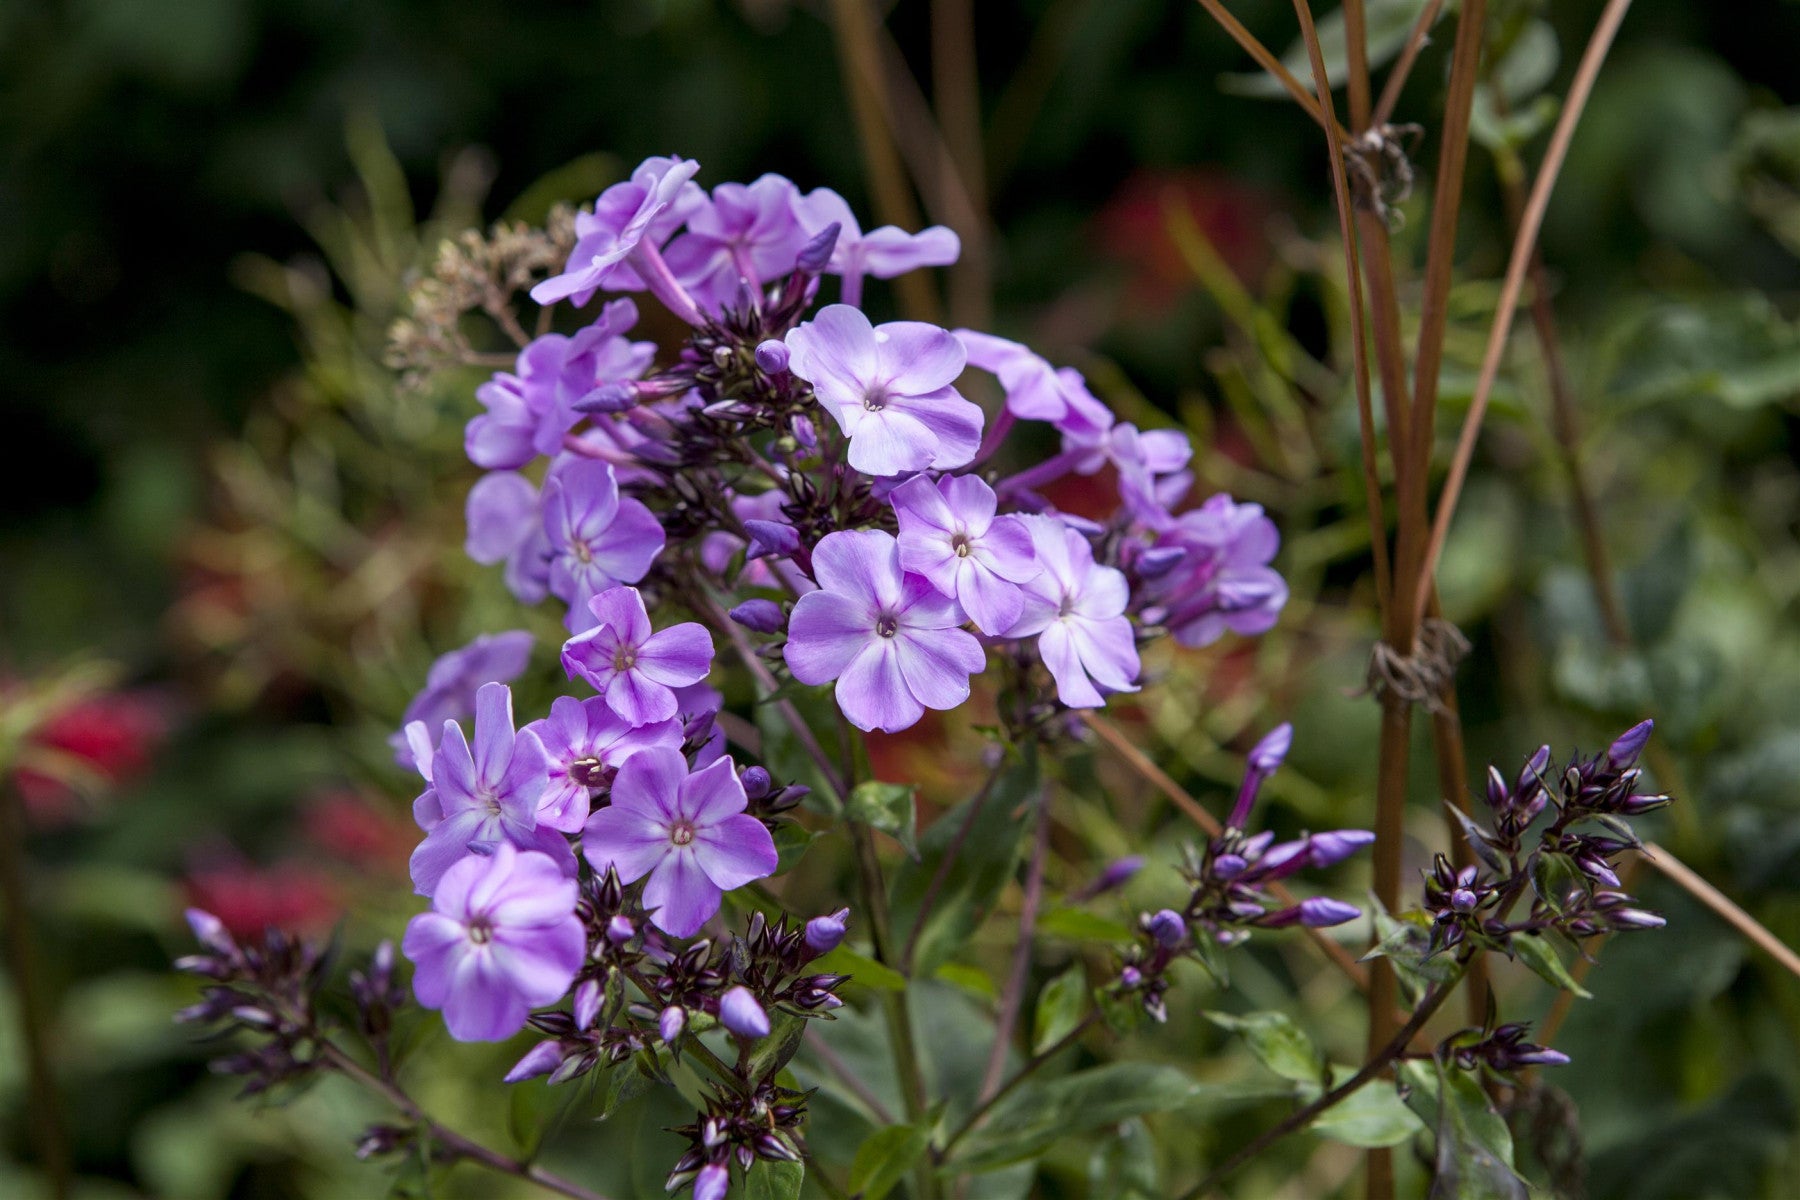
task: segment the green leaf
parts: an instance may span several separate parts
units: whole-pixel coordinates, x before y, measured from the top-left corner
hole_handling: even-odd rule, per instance
[[[1400,1074],[1414,1089],[1407,1101],[1414,1111],[1433,1123],[1437,1133],[1434,1177],[1427,1200],[1529,1200],[1529,1189],[1512,1168],[1513,1144],[1505,1119],[1493,1109],[1477,1080],[1469,1073],[1445,1070],[1436,1060],[1403,1062]]]
[[[846,808],[846,817],[894,837],[914,860],[920,856],[915,834],[916,813],[915,806],[915,789],[911,785],[869,781],[855,786],[848,798]]]
[[[600,1111],[600,1120],[609,1119],[622,1107],[651,1090],[661,1069],[654,1058],[645,1063],[645,1054],[640,1054],[628,1064],[622,1063],[613,1069],[608,1080],[605,1094]]]
[[[796,1054],[805,1037],[808,1019],[789,1012],[777,1012],[773,1020],[770,1034],[757,1041],[749,1059],[749,1078],[759,1079],[782,1069]]]
[[[996,984],[986,972],[977,967],[960,963],[951,962],[940,965],[933,973],[933,977],[989,1003],[997,1002],[998,992]]]
[[[1378,942],[1360,961],[1386,956],[1392,961],[1402,990],[1410,1001],[1416,1001],[1427,985],[1447,980],[1454,966],[1445,956],[1427,957],[1431,919],[1417,910],[1393,917],[1376,908],[1373,914]]]
[[[1392,1147],[1403,1143],[1425,1130],[1425,1126],[1400,1097],[1395,1085],[1391,1080],[1378,1079],[1361,1088],[1317,1118],[1310,1127],[1318,1135],[1359,1148]],[[1352,1072],[1347,1068],[1333,1068],[1333,1086],[1348,1078]],[[1302,1089],[1300,1100],[1308,1103],[1318,1095],[1318,1088]]]
[[[857,1151],[849,1175],[849,1191],[865,1200],[881,1200],[911,1169],[930,1144],[930,1129],[901,1124],[880,1130],[864,1141]]]
[[[1076,1028],[1086,1010],[1088,990],[1085,964],[1078,960],[1041,990],[1036,1009],[1033,1028],[1033,1053],[1040,1053]]]
[[[906,978],[896,971],[864,955],[849,949],[848,945],[841,945],[810,964],[808,970],[812,973],[841,973],[850,975],[852,984],[878,991],[901,991],[907,986]]]
[[[923,899],[950,847],[960,841],[959,849],[936,893],[915,948],[915,974],[928,974],[959,951],[1016,870],[1025,823],[1015,818],[1015,811],[1038,787],[1036,752],[1032,747],[998,780],[970,821],[966,836],[960,836],[976,800],[969,801],[941,815],[919,838],[920,857],[901,863],[890,888],[890,912],[897,939],[914,927]]]
[[[1049,910],[1040,917],[1037,928],[1040,934],[1082,942],[1097,942],[1115,945],[1131,941],[1132,931],[1123,923],[1094,914],[1082,909],[1069,907],[1057,907]]]
[[[778,863],[775,871],[776,875],[784,874],[796,866],[811,845],[820,835],[791,820],[780,820],[775,822],[771,831],[778,854]]]
[[[1205,1087],[1174,1067],[1145,1063],[1116,1063],[1089,1069],[1055,1080],[1031,1080],[1020,1086],[995,1112],[986,1126],[964,1139],[948,1163],[952,1172],[981,1172],[1030,1159],[1073,1134],[1109,1125],[1129,1118],[1179,1108],[1202,1097]]]
[[[1510,944],[1513,955],[1551,985],[1585,999],[1592,999],[1592,993],[1585,989],[1569,972],[1557,951],[1542,936],[1523,934],[1512,938]]]
[[[758,1160],[747,1173],[744,1192],[745,1200],[799,1200],[806,1170],[802,1163],[782,1161]]]
[[[1157,1200],[1167,1194],[1162,1185],[1155,1142],[1144,1122],[1137,1117],[1121,1123],[1116,1134],[1095,1150],[1088,1164],[1088,1195],[1109,1200]]]
[[[1274,1010],[1240,1015],[1212,1012],[1204,1014],[1217,1026],[1240,1034],[1255,1057],[1273,1072],[1296,1082],[1316,1084],[1324,1075],[1324,1060],[1308,1035],[1286,1014]]]

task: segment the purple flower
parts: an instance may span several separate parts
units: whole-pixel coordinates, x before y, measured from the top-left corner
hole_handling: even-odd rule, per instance
[[[1131,622],[1124,614],[1129,590],[1122,572],[1096,564],[1089,542],[1054,517],[1035,515],[1021,518],[1028,525],[1042,574],[1024,584],[1024,607],[1019,621],[1006,632],[1008,637],[1038,636],[1038,652],[1055,680],[1060,701],[1071,708],[1092,708],[1104,704],[1104,692],[1135,692],[1140,663]]]
[[[431,895],[448,869],[471,851],[487,852],[506,842],[551,856],[573,877],[576,864],[564,838],[553,829],[537,824],[537,809],[547,783],[548,759],[536,736],[527,730],[515,733],[510,689],[502,683],[485,684],[476,695],[475,738],[473,752],[459,724],[447,720],[432,766],[432,781],[442,816],[411,857],[411,876],[418,894]]]
[[[954,334],[967,350],[968,364],[996,375],[1005,394],[1007,410],[1014,417],[1048,422],[1066,435],[1094,441],[1112,427],[1115,418],[1104,403],[1092,395],[1080,374],[1071,368],[1058,369],[1023,345],[974,330],[958,329]]]
[[[985,657],[977,638],[958,627],[963,617],[955,602],[939,594],[926,579],[902,572],[896,540],[885,532],[864,530],[829,533],[813,550],[813,570],[821,590],[801,596],[790,615],[785,658],[795,678],[806,685],[837,681],[836,699],[847,719],[863,730],[898,731],[917,722],[926,708],[949,710],[969,698],[968,677],[984,667]]]
[[[1116,469],[1120,495],[1128,510],[1141,521],[1157,523],[1167,520],[1168,508],[1185,494],[1192,480],[1185,468],[1192,456],[1192,446],[1186,434],[1173,430],[1139,431],[1135,425],[1119,422],[1106,431],[1099,440],[1091,444],[1090,454],[1074,464],[1076,473],[1093,474],[1110,462]],[[1065,446],[1084,445],[1080,438],[1065,435]]]
[[[1630,728],[1612,743],[1607,752],[1607,762],[1616,769],[1628,768],[1635,762],[1652,735],[1654,728],[1654,721],[1647,719]]]
[[[699,206],[687,221],[687,230],[668,245],[666,257],[670,269],[702,305],[718,310],[735,301],[742,279],[754,288],[793,271],[798,253],[808,236],[793,215],[799,192],[787,178],[767,173],[749,185],[728,182],[715,188],[709,201]]]
[[[598,321],[570,336],[553,333],[537,338],[520,352],[518,366],[526,402],[537,419],[533,445],[538,454],[553,455],[561,448],[563,436],[581,420],[575,405],[602,385],[637,379],[649,365],[657,350],[653,342],[630,342],[621,335],[635,325],[639,314],[633,300],[623,298],[607,302]]]
[[[531,291],[532,300],[544,305],[568,298],[583,306],[601,286],[617,290],[635,290],[645,283],[626,261],[644,243],[653,247],[667,237],[704,202],[704,193],[690,182],[699,165],[689,159],[653,157],[645,160],[634,172],[630,181],[611,186],[596,200],[594,212],[578,214],[575,225],[578,240],[562,273],[538,284]]]
[[[680,747],[684,739],[680,721],[672,719],[634,726],[612,710],[601,696],[581,701],[568,695],[555,698],[548,717],[525,727],[536,735],[547,757],[546,786],[535,815],[539,824],[566,833],[580,833],[589,814],[591,789],[608,784],[611,776],[635,752],[651,746]]]
[[[472,560],[487,566],[505,562],[504,579],[511,593],[526,604],[539,604],[548,594],[548,569],[549,547],[538,489],[522,475],[513,471],[494,471],[485,475],[472,487],[466,502],[467,535],[464,549]]]
[[[414,757],[405,735],[405,726],[422,721],[428,730],[473,713],[477,691],[488,682],[509,682],[519,676],[527,665],[534,640],[529,632],[517,630],[477,637],[465,646],[441,655],[428,671],[426,685],[405,708],[401,730],[388,738],[400,766],[415,766]]]
[[[680,623],[655,633],[639,591],[630,587],[614,587],[591,598],[589,608],[597,624],[565,642],[561,656],[565,670],[571,678],[579,675],[604,696],[610,709],[635,726],[671,719],[680,712],[673,688],[694,684],[707,677],[714,651],[711,635],[697,622]]]
[[[516,374],[501,372],[476,388],[476,398],[488,411],[469,420],[465,434],[465,452],[472,463],[486,469],[511,470],[525,465],[538,455],[534,442],[539,418],[527,401],[523,382]]]
[[[620,497],[612,465],[583,459],[553,473],[546,482],[544,523],[551,551],[549,589],[569,605],[568,626],[574,632],[586,627],[591,598],[622,583],[633,583],[642,578],[665,544],[663,527],[638,499]]]
[[[1186,940],[1188,933],[1186,922],[1179,913],[1171,909],[1165,908],[1145,919],[1144,928],[1159,945],[1167,949],[1172,949],[1180,945]]]
[[[1288,596],[1287,584],[1268,564],[1279,547],[1279,533],[1258,504],[1238,504],[1224,493],[1209,498],[1202,506],[1161,522],[1155,546],[1175,546],[1187,551],[1180,564],[1157,579],[1150,594],[1168,610],[1162,620],[1181,645],[1195,647],[1212,643],[1229,630],[1246,636],[1264,633],[1273,626]]]
[[[726,1200],[729,1189],[729,1168],[726,1164],[712,1163],[701,1168],[694,1180],[693,1187],[693,1200]]]
[[[889,279],[922,267],[953,265],[960,253],[960,242],[956,234],[946,227],[936,225],[912,235],[894,226],[883,226],[864,235],[850,206],[837,192],[822,187],[807,194],[796,205],[796,216],[808,235],[818,235],[834,223],[840,228],[826,271],[843,277],[842,303],[860,307],[863,275]]]
[[[727,757],[691,774],[680,751],[655,746],[632,755],[620,769],[612,785],[610,805],[590,815],[582,848],[597,872],[613,868],[624,883],[649,876],[642,899],[657,926],[675,937],[688,937],[697,931],[719,908],[722,893],[773,873],[779,861],[771,834],[759,820],[743,814],[748,802],[731,759]]]
[[[490,857],[465,856],[446,872],[433,898],[433,911],[413,917],[403,939],[403,952],[415,964],[414,991],[422,1006],[442,1010],[451,1036],[462,1041],[499,1041],[522,1029],[530,1008],[555,1002],[566,992],[583,960],[586,934],[574,913],[578,885],[545,855],[517,852],[509,843],[501,843]]]
[[[786,617],[780,605],[770,599],[752,598],[741,603],[731,609],[728,615],[733,621],[755,632],[770,634],[780,632],[785,623]]]
[[[767,1036],[771,1028],[768,1016],[752,992],[740,984],[726,991],[720,1002],[719,1021],[728,1031],[740,1037],[754,1039]]]
[[[1246,772],[1237,798],[1226,824],[1231,828],[1242,829],[1246,827],[1250,813],[1263,782],[1279,768],[1291,748],[1293,731],[1291,724],[1284,722],[1265,735],[1252,749],[1247,758]]]
[[[1282,928],[1297,924],[1311,928],[1321,928],[1343,924],[1357,919],[1363,914],[1356,906],[1330,898],[1318,897],[1305,900],[1293,907],[1269,914],[1256,920],[1255,924],[1268,928]]]
[[[787,334],[791,373],[811,383],[820,405],[830,412],[850,441],[849,465],[871,475],[886,476],[927,469],[945,470],[968,464],[979,448],[984,415],[951,386],[964,368],[965,352],[957,340],[939,327],[917,322],[891,322],[875,328],[859,310],[840,303],[823,308],[814,319]]]
[[[561,1065],[564,1055],[560,1042],[556,1038],[540,1042],[524,1055],[503,1077],[504,1083],[515,1083],[550,1073]]]
[[[956,599],[983,634],[1001,636],[1018,618],[1025,602],[1019,585],[1040,574],[1028,528],[1018,515],[996,516],[996,493],[976,476],[946,477],[935,482],[917,475],[893,491],[890,498],[898,517],[900,563],[905,570],[926,577],[941,594]]]
[[[1343,829],[1312,834],[1308,839],[1307,865],[1317,869],[1329,867],[1350,857],[1375,841],[1373,831],[1357,829]]]

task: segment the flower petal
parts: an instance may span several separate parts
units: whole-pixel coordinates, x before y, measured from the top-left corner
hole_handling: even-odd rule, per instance
[[[719,910],[721,891],[700,868],[691,846],[667,857],[651,875],[643,895],[643,903],[651,913],[652,922],[669,934],[678,937],[689,937]]]
[[[654,870],[673,849],[667,826],[638,812],[615,804],[592,811],[586,823],[582,846],[584,855],[596,871],[603,874],[610,867],[617,871],[622,882],[633,882]]]
[[[835,592],[821,591],[806,594],[798,600],[791,615],[784,657],[795,678],[803,684],[824,684],[838,678],[875,639],[874,616],[868,603]]]
[[[714,654],[713,640],[705,627],[695,622],[687,622],[672,626],[654,634],[640,644],[637,654],[637,670],[655,682],[672,687],[680,687],[699,682],[708,674]]]
[[[935,325],[912,321],[897,321],[883,324],[874,331],[879,376],[891,393],[915,395],[936,391],[954,382],[963,371],[967,356],[963,345],[949,332]]]
[[[985,656],[977,639],[961,629],[945,629],[923,636],[902,636],[894,638],[896,662],[909,694],[927,707],[938,710],[952,709],[967,700],[970,693],[969,676],[985,666]]]
[[[778,865],[778,854],[769,830],[757,819],[744,815],[737,815],[700,830],[695,839],[696,859],[708,878],[721,889],[729,891],[772,874]]]
[[[731,759],[725,757],[688,776],[680,788],[680,815],[698,828],[714,825],[744,811],[748,803],[745,791]]]
[[[939,439],[923,418],[909,410],[903,412],[896,397],[880,410],[865,412],[850,438],[849,461],[851,466],[868,474],[883,477],[924,470],[932,465],[940,452]],[[973,454],[973,449],[962,461],[966,463]]]
[[[898,666],[894,643],[898,639],[878,639],[851,663],[838,680],[836,694],[840,708],[851,723],[866,731],[879,730],[891,732],[907,728],[916,723],[923,714],[924,708],[909,690]]]
[[[1059,620],[1051,623],[1040,635],[1038,643],[1039,652],[1057,685],[1059,699],[1070,708],[1095,708],[1104,704],[1103,698],[1086,674],[1067,622]]]

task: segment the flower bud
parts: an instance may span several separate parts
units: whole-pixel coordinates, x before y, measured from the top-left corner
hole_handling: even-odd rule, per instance
[[[1281,765],[1291,748],[1293,731],[1291,723],[1282,723],[1261,739],[1252,750],[1248,758],[1250,769],[1265,776],[1272,773]]]
[[[672,1044],[679,1038],[687,1023],[687,1015],[683,1007],[672,1005],[663,1009],[658,1020],[660,1034],[664,1042]]]
[[[1119,980],[1121,985],[1128,990],[1136,989],[1142,982],[1142,974],[1135,966],[1127,965],[1121,969]]]
[[[1117,889],[1123,886],[1140,871],[1145,862],[1144,856],[1132,855],[1117,860],[1110,864],[1088,890],[1088,895],[1097,896]]]
[[[1212,873],[1216,878],[1228,881],[1236,878],[1247,869],[1248,863],[1240,854],[1221,854],[1212,861]]]
[[[753,994],[744,986],[735,986],[726,992],[720,1002],[719,1020],[728,1030],[737,1036],[752,1039],[767,1036],[771,1028],[768,1016]]]
[[[552,1072],[561,1064],[564,1054],[559,1040],[551,1039],[539,1043],[524,1055],[506,1074],[502,1080],[506,1083],[515,1083]]]
[[[577,1028],[585,1031],[591,1027],[597,1015],[603,994],[599,980],[587,979],[577,986],[574,994],[572,1006],[572,1014]]]
[[[592,414],[601,414],[621,412],[636,406],[640,398],[640,393],[636,384],[629,381],[603,383],[588,392],[572,405],[577,412]]]
[[[764,798],[771,791],[772,783],[768,770],[760,765],[752,765],[741,771],[739,776],[740,782],[748,798],[754,800]]]
[[[841,231],[841,224],[833,221],[804,245],[797,256],[796,270],[806,274],[817,274],[823,271],[829,263]]]
[[[1186,939],[1188,930],[1185,921],[1180,914],[1171,909],[1165,908],[1146,918],[1143,925],[1146,931],[1163,949],[1173,949],[1181,945]]]
[[[1308,858],[1309,865],[1314,868],[1326,868],[1346,859],[1372,843],[1376,838],[1372,831],[1356,829],[1344,829],[1313,834],[1308,840],[1309,849]]]
[[[195,938],[206,948],[221,955],[232,956],[237,955],[237,945],[219,918],[198,908],[188,908],[185,915]]]
[[[809,450],[816,449],[818,445],[818,439],[816,429],[811,420],[803,414],[797,414],[790,420],[790,428],[797,443],[802,447]]]
[[[1624,768],[1634,763],[1651,736],[1654,728],[1654,720],[1647,719],[1630,728],[1611,744],[1607,752],[1607,761],[1616,768]]]
[[[731,619],[740,625],[757,633],[770,634],[779,633],[785,626],[785,615],[780,605],[772,600],[755,598],[745,601],[731,609],[728,614]]]
[[[1187,557],[1187,550],[1177,546],[1153,547],[1141,552],[1137,557],[1135,565],[1136,571],[1140,578],[1147,580],[1158,578],[1172,570]]]
[[[849,911],[847,907],[830,914],[813,918],[806,923],[804,934],[805,945],[816,954],[822,955],[836,948],[846,936]]]
[[[726,1200],[730,1183],[729,1168],[723,1164],[709,1164],[701,1169],[693,1181],[693,1200]]]
[[[747,555],[750,560],[769,556],[788,557],[801,547],[799,532],[791,525],[779,522],[752,519],[744,522],[744,526],[751,539]]]
[[[771,376],[785,373],[788,369],[790,358],[790,351],[784,342],[774,339],[769,339],[760,343],[755,350],[755,361],[760,369]]]
[[[634,923],[622,914],[618,914],[609,919],[606,931],[607,938],[613,945],[623,945],[629,942],[636,934]]]

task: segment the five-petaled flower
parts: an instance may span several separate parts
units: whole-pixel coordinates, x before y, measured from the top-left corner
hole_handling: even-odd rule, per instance
[[[501,843],[490,857],[467,856],[446,871],[433,898],[433,910],[411,918],[402,942],[403,953],[415,964],[414,989],[419,1002],[428,1008],[441,1009],[451,1035],[461,1041],[499,1041],[521,1030],[531,1008],[556,1002],[567,991],[583,961],[586,942],[585,931],[574,911],[578,887],[549,857]]]
[[[964,616],[955,601],[943,595],[925,578],[903,572],[897,541],[884,531],[863,530],[829,533],[813,550],[813,568],[820,590],[800,596],[790,617],[785,658],[796,680],[819,685],[836,679],[836,700],[846,717],[860,729],[894,731],[916,724],[926,708],[948,710],[969,699],[969,676],[983,668],[986,659],[977,638],[958,627]]]
[[[616,586],[591,598],[588,606],[597,624],[565,642],[561,656],[565,670],[571,678],[579,675],[604,696],[609,707],[633,727],[676,717],[680,707],[673,689],[699,683],[708,673],[715,648],[706,628],[694,622],[676,624],[655,633],[638,589]]]
[[[622,583],[634,583],[642,578],[665,544],[664,529],[643,503],[632,497],[621,497],[611,464],[582,459],[550,474],[544,493],[544,521],[550,549],[549,590],[570,605],[566,623],[573,633],[588,626],[590,600],[599,593]]]
[[[879,477],[929,469],[946,470],[969,464],[979,448],[983,421],[982,410],[951,387],[964,368],[965,354],[962,343],[942,328],[919,322],[891,322],[875,328],[859,310],[840,303],[823,308],[814,319],[788,333],[789,371],[812,384],[816,397],[849,439],[848,461],[853,468]]]
[[[761,821],[745,814],[747,798],[731,758],[722,758],[693,773],[679,750],[655,747],[638,751],[625,762],[612,783],[611,802],[588,817],[582,850],[597,872],[613,869],[627,883],[649,876],[642,899],[657,926],[675,937],[689,937],[718,911],[722,894],[773,873],[778,861],[773,838]]]
[[[640,245],[654,252],[657,243],[671,235],[705,200],[704,192],[691,182],[699,164],[676,157],[651,157],[638,166],[629,181],[611,186],[597,198],[593,212],[577,215],[574,228],[578,238],[563,272],[532,288],[531,299],[542,305],[569,298],[583,306],[602,286],[614,290],[636,290],[646,285],[627,259],[640,259]]]
[[[955,599],[983,634],[1002,636],[1018,619],[1024,603],[1019,585],[1039,574],[1029,530],[1018,515],[996,516],[997,499],[991,487],[973,475],[942,478],[935,483],[923,476],[916,476],[894,490],[890,498],[899,522],[898,548],[903,569],[926,577],[941,594]]]
[[[1124,614],[1129,588],[1121,571],[1095,563],[1092,547],[1085,538],[1054,517],[1035,515],[1021,518],[1028,523],[1042,574],[1024,584],[1025,600],[1020,620],[1007,632],[1012,638],[1037,635],[1039,653],[1056,682],[1059,699],[1070,708],[1096,708],[1104,704],[1104,692],[1133,692],[1140,665],[1132,623]]]
[[[613,774],[633,753],[651,746],[681,747],[684,738],[681,721],[672,718],[635,726],[613,711],[602,696],[582,701],[568,695],[555,698],[549,716],[525,727],[539,738],[547,757],[547,784],[537,810],[537,822],[565,833],[580,833],[589,815],[591,790],[608,784]]]
[[[818,235],[834,224],[840,228],[826,270],[842,277],[841,302],[852,306],[860,305],[864,274],[888,280],[922,267],[952,265],[960,255],[960,239],[951,229],[934,225],[915,234],[890,225],[864,233],[847,201],[830,188],[818,188],[805,195],[796,206],[796,215],[808,235]]]

